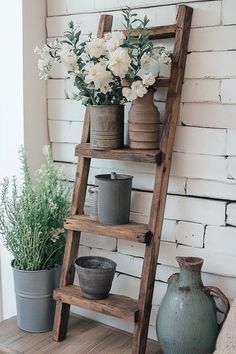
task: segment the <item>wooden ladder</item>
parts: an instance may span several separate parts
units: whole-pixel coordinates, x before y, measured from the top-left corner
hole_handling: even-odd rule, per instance
[[[168,87],[163,133],[159,150],[133,150],[126,148],[102,151],[90,149],[89,132],[90,127],[89,110],[86,110],[81,144],[76,147],[76,154],[78,161],[73,197],[71,216],[66,219],[64,226],[67,231],[67,237],[61,277],[60,288],[54,291],[54,298],[57,302],[54,324],[54,340],[59,341],[64,340],[67,332],[70,308],[73,305],[116,317],[125,320],[134,322],[134,329],[132,349],[132,354],[145,354],[146,344],[155,278],[161,235],[171,162],[176,128],[179,112],[182,87],[184,76],[188,42],[192,15],[192,8],[183,5],[179,6],[176,24],[167,26],[151,27],[150,32],[150,39],[170,38],[174,37],[175,41],[170,79],[159,79],[156,84],[160,87]],[[88,216],[84,215],[84,205],[91,158],[110,159],[143,162],[156,164],[155,180],[149,224],[132,223],[125,225],[103,225]],[[140,287],[139,299],[135,300],[125,296],[111,294],[106,300],[90,300],[82,297],[79,286],[72,285],[74,281],[74,262],[77,257],[81,232],[86,232],[123,239],[146,244]],[[112,15],[101,15],[97,36],[102,37],[104,33],[112,31]],[[138,33],[134,31],[133,35],[137,37]]]

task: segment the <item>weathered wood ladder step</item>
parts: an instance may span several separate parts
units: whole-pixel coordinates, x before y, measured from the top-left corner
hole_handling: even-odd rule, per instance
[[[61,301],[65,303],[80,307],[86,309],[88,309],[108,315],[109,315],[132,322],[136,322],[138,319],[138,301],[126,296],[111,294],[108,298],[101,300],[94,300],[92,301],[86,298],[81,295],[80,287],[75,285],[70,285],[61,288],[55,291],[54,296],[55,300]]]
[[[89,143],[82,143],[76,147],[76,151],[75,152],[76,156],[80,156],[89,158],[106,159],[111,159],[127,161],[143,162],[150,163],[159,163],[161,156],[161,150],[132,150],[128,148],[109,150],[95,150],[91,149]]]
[[[66,219],[64,225],[64,229],[68,230],[92,233],[105,236],[118,238],[141,243],[148,243],[151,237],[151,233],[147,224],[136,223],[132,222],[128,224],[118,225],[105,225],[100,223],[89,216],[85,215],[75,215]]]
[[[81,144],[76,147],[76,153],[78,160],[71,212],[71,216],[66,219],[64,227],[67,231],[67,238],[62,269],[60,288],[54,291],[54,297],[57,301],[54,325],[54,340],[60,341],[66,338],[70,309],[70,305],[75,305],[82,308],[88,309],[134,322],[134,328],[132,348],[132,354],[145,354],[146,344],[151,308],[156,269],[158,258],[169,176],[176,128],[179,112],[181,95],[185,69],[188,42],[192,16],[192,8],[180,4],[178,12],[176,24],[165,26],[151,27],[150,39],[169,38],[174,38],[174,50],[170,78],[160,78],[156,80],[157,86],[168,87],[163,132],[159,150],[131,150],[127,148],[105,151],[94,150],[90,148],[89,139],[90,120],[88,108],[86,109]],[[151,163],[156,165],[155,179],[149,224],[132,223],[125,225],[103,225],[88,216],[84,215],[84,206],[91,158],[111,159]],[[73,285],[75,272],[74,263],[78,253],[81,232],[86,232],[129,240],[146,244],[140,285],[139,298],[135,300],[125,296],[111,294],[106,300],[90,300],[82,297],[79,286]],[[112,15],[102,15],[100,21],[98,32],[99,37],[103,36],[105,32],[110,32],[112,27]],[[138,31],[133,31],[133,37],[138,36]]]

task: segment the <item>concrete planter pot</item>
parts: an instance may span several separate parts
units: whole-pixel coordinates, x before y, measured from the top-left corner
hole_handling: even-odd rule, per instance
[[[75,265],[79,280],[81,291],[84,297],[95,300],[96,299],[103,299],[108,297],[112,284],[113,279],[115,274],[116,267],[116,263],[109,259],[104,257],[92,256],[86,256],[84,257],[80,257],[75,261]]]
[[[44,332],[51,331],[53,327],[55,308],[55,302],[53,299],[53,289],[59,287],[60,275],[61,268],[59,266],[49,270],[29,271],[19,270],[14,267],[14,262],[12,262],[17,310],[17,324],[20,329],[30,332]]]
[[[124,105],[94,105],[89,107],[91,125],[90,130],[90,144],[93,149],[102,150],[107,150],[112,149],[119,148],[123,147],[124,141]]]

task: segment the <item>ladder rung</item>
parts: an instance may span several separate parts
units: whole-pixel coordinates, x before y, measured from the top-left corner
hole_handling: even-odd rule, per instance
[[[155,150],[131,149],[125,147],[120,149],[104,150],[96,150],[91,148],[89,143],[83,143],[76,146],[75,153],[76,156],[81,156],[89,158],[107,159],[116,160],[133,161],[137,162],[156,163],[160,162],[161,155],[161,151],[156,149]]]
[[[176,31],[176,26],[175,24],[173,25],[157,26],[153,27],[149,27],[150,32],[149,39],[156,39],[171,38],[175,37]],[[135,30],[131,32],[131,36],[135,38],[139,37],[140,33],[138,30]],[[126,34],[127,34],[127,30],[124,30],[123,33]]]
[[[54,290],[54,300],[60,301],[64,303],[80,307],[86,309],[98,312],[116,317],[122,319],[129,321],[136,322],[138,318],[138,308],[137,301],[129,297],[120,295],[110,294],[107,299],[99,300],[91,300],[86,298],[82,296],[81,291],[79,286],[73,285],[69,285]]]
[[[157,86],[157,88],[160,87],[168,87],[169,83],[169,78],[157,78],[155,82],[154,86]]]
[[[66,219],[64,223],[64,228],[68,230],[85,232],[100,235],[118,238],[141,243],[146,243],[150,240],[151,234],[148,228],[147,224],[136,223],[132,222],[128,224],[116,225],[109,225],[101,224],[97,221],[89,216],[85,215],[74,215]]]

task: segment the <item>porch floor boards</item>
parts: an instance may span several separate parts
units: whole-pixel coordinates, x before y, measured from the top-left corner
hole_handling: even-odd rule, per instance
[[[67,339],[62,342],[55,342],[52,338],[52,332],[44,333],[31,333],[25,332],[19,329],[16,324],[16,318],[13,317],[0,323],[0,354],[70,354],[131,354],[131,335],[125,332],[103,324],[81,317],[70,316],[69,328],[68,332]],[[157,342],[149,340],[147,346],[146,354],[161,354],[159,347]]]

